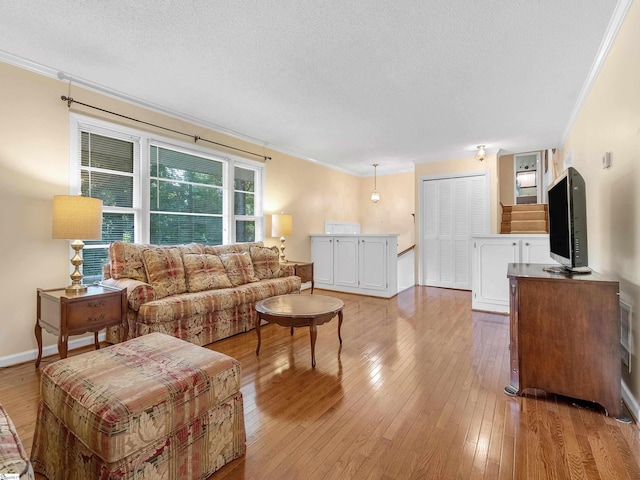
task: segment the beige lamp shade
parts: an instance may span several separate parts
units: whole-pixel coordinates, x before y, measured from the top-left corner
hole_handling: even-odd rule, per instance
[[[292,235],[292,215],[288,214],[273,214],[272,217],[272,237],[284,237]]]
[[[54,196],[53,209],[53,220],[52,239],[83,240],[100,240],[102,236],[102,200],[88,197],[60,195]]]

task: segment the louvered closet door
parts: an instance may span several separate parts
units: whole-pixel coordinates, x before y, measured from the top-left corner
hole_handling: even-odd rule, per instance
[[[470,241],[472,235],[489,233],[489,210],[487,180],[486,174],[422,180],[422,230],[423,234],[421,251],[422,263],[422,281],[423,285],[469,290],[471,289],[471,274]]]

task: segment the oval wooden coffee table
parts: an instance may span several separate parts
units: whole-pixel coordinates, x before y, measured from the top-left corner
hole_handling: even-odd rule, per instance
[[[290,328],[293,336],[293,327],[304,327],[309,326],[310,331],[312,366],[315,369],[315,346],[317,334],[317,326],[329,322],[337,315],[339,320],[338,329],[338,339],[342,345],[341,328],[343,317],[342,311],[344,304],[342,300],[330,296],[289,294],[272,297],[259,301],[255,306],[258,316],[256,330],[258,341],[256,355],[259,354],[261,342],[260,324],[262,320]]]

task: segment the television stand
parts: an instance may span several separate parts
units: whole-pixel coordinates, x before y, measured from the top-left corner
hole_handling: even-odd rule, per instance
[[[505,389],[505,394],[518,395],[528,388],[533,388],[564,396],[599,403],[609,415],[622,420],[620,349],[619,283],[594,272],[584,275],[555,275],[545,270],[544,265],[511,263],[508,267],[510,306],[510,383]]]

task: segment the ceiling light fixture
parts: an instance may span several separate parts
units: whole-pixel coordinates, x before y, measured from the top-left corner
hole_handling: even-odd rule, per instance
[[[485,145],[479,145],[477,146],[476,159],[482,162],[485,158],[486,153],[485,149]]]
[[[380,195],[377,191],[377,167],[379,164],[375,163],[377,164],[373,164],[374,170],[374,189],[372,193],[370,198],[373,203],[377,203],[380,199]]]

